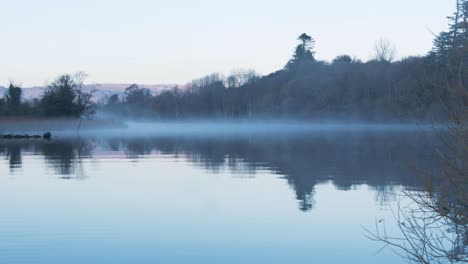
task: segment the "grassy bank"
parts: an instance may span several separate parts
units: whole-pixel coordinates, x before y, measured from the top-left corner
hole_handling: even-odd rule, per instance
[[[120,128],[125,127],[125,124],[116,120],[108,119],[81,120],[81,125],[79,119],[59,118],[26,117],[12,117],[0,117],[0,134],[37,132],[41,133],[49,131],[51,132],[62,131],[78,130],[79,127],[81,130],[104,129]]]

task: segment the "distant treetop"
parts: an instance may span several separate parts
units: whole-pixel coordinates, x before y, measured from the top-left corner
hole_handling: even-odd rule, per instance
[[[285,67],[285,69],[289,71],[294,70],[301,64],[304,63],[310,62],[314,62],[316,61],[314,57],[315,53],[314,49],[315,45],[315,40],[310,36],[305,33],[303,33],[297,38],[300,42],[296,47],[295,51],[292,58],[290,59]]]

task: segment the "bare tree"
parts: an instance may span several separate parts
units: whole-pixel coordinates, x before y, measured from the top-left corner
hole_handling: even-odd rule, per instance
[[[450,120],[440,134],[444,145],[443,149],[436,149],[440,164],[440,172],[435,175],[426,172],[423,177],[425,184],[423,190],[403,190],[400,198],[405,203],[400,203],[394,215],[398,233],[394,234],[387,233],[384,220],[376,221],[376,232],[366,231],[369,238],[383,243],[385,247],[389,246],[412,263],[432,264],[437,263],[468,263],[468,172],[466,166],[468,162],[468,93],[465,84],[468,79],[468,70],[465,59],[468,53],[467,48],[462,48],[447,67],[442,77],[441,87],[444,91],[445,98],[441,98],[450,116]]]
[[[238,70],[233,70],[230,74],[226,79],[226,86],[229,88],[236,88],[253,81],[259,78],[259,76],[254,70],[248,69],[236,69]]]
[[[453,212],[448,208],[437,198],[435,193],[430,193],[423,191],[412,191],[404,190],[400,196],[397,208],[394,214],[394,222],[397,232],[391,232],[387,231],[386,222],[383,218],[375,222],[375,231],[366,230],[367,232],[366,236],[372,240],[383,243],[381,250],[389,246],[396,253],[406,259],[410,263],[426,264],[459,263],[466,263],[468,260],[466,249],[467,239],[467,230],[466,221],[462,220],[457,212]]]
[[[396,49],[394,44],[392,44],[389,40],[382,38],[375,42],[374,50],[375,52],[375,59],[382,62],[391,62],[395,59],[396,53]]]
[[[88,118],[92,116],[95,112],[96,105],[92,100],[94,95],[97,90],[94,86],[85,86],[84,82],[88,75],[83,72],[77,72],[73,77],[75,84],[74,88],[74,92],[76,96],[75,99],[79,120],[78,130],[81,128],[82,118]]]

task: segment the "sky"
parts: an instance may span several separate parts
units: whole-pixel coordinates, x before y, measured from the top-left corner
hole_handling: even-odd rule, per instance
[[[213,72],[225,74],[237,69],[253,69],[261,74],[267,74],[282,68],[290,57],[297,42],[297,36],[305,32],[316,39],[316,57],[321,60],[331,60],[338,55],[347,54],[366,60],[372,58],[374,42],[381,38],[389,39],[395,46],[398,58],[426,54],[432,46],[433,34],[447,29],[447,18],[454,10],[454,0],[290,0],[286,1],[272,0],[199,0],[195,1],[181,0],[160,1],[156,0],[82,0],[78,1],[62,0],[0,0],[0,86],[6,86],[11,80],[25,87],[45,85],[60,74],[83,71],[89,74],[89,82],[98,83],[183,84]]]

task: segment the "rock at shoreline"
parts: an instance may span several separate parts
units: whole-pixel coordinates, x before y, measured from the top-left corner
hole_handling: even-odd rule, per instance
[[[52,133],[48,132],[42,135],[38,135],[20,134],[0,134],[0,139],[30,139],[30,138],[34,139],[38,139],[42,138],[48,140],[52,139],[51,138],[51,134]]]
[[[49,132],[47,132],[43,134],[43,138],[47,140],[50,140],[51,138],[51,133]]]

